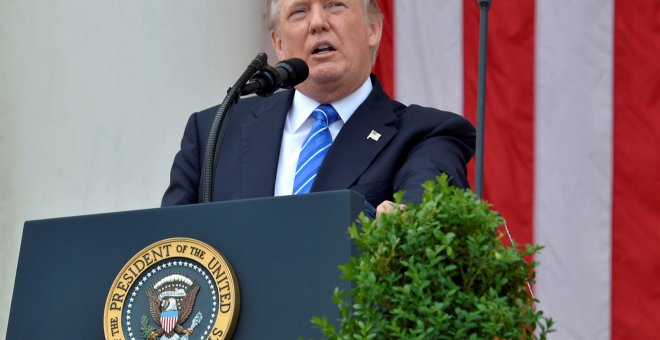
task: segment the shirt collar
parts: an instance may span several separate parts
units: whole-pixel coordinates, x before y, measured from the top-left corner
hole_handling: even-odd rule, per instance
[[[336,110],[343,123],[346,123],[359,106],[363,103],[371,92],[373,87],[369,76],[362,85],[356,91],[345,97],[337,101],[330,103]],[[288,118],[293,132],[298,131],[309,117],[313,110],[321,104],[296,90],[294,96],[292,105]]]

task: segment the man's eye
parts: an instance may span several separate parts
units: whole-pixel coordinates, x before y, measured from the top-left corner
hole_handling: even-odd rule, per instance
[[[347,8],[347,7],[344,2],[333,2],[328,5],[328,7],[329,9],[334,12],[340,12],[345,9]]]
[[[330,5],[331,8],[346,7],[344,3],[342,2],[332,2]]]
[[[299,17],[305,14],[306,12],[306,10],[301,8],[302,9],[296,9],[291,11],[289,15],[290,18]]]

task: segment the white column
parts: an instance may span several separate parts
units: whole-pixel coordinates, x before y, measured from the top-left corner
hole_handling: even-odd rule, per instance
[[[265,29],[262,20],[264,12],[264,1],[197,1],[151,0],[134,1],[88,0],[5,0],[0,3],[0,236],[0,339],[5,335],[23,221],[32,219],[157,207],[168,183],[170,166],[178,147],[185,123],[190,113],[215,105],[260,49]]]

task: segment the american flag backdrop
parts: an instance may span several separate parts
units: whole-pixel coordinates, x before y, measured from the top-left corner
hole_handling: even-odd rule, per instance
[[[555,320],[557,332],[550,338],[565,339],[660,339],[660,0],[493,0],[489,18],[484,196],[506,219],[514,239],[519,243],[538,243],[546,247],[536,259],[540,264],[534,289],[542,310]],[[375,70],[392,96],[407,104],[415,103],[458,112],[475,123],[479,14],[477,0],[380,0],[386,19],[384,37]]]

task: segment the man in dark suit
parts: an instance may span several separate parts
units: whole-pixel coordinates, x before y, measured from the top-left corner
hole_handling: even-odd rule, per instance
[[[274,47],[280,59],[301,58],[310,66],[309,78],[292,90],[284,91],[267,98],[255,97],[241,100],[235,107],[220,154],[214,180],[214,200],[225,200],[342,189],[348,188],[360,192],[380,213],[394,209],[393,193],[404,189],[406,201],[420,201],[423,193],[421,183],[445,172],[457,187],[468,187],[466,165],[474,151],[474,129],[469,122],[455,114],[414,105],[407,107],[389,98],[382,89],[376,77],[370,74],[382,33],[382,15],[375,0],[273,0],[268,2],[269,26]],[[163,198],[163,206],[196,203],[201,199],[200,175],[205,147],[217,106],[192,115],[188,122],[181,145],[172,168],[170,185]],[[314,151],[309,161],[304,154],[315,138],[325,138],[328,144]],[[308,177],[299,181],[299,173],[309,172]],[[320,118],[311,113],[319,110],[323,112]],[[295,188],[303,181],[309,186]],[[310,168],[316,160],[319,166]]]

